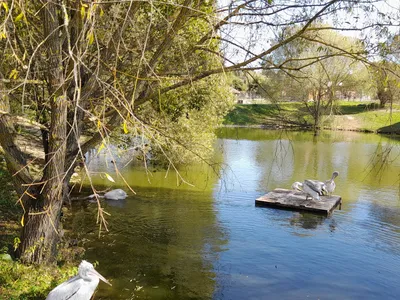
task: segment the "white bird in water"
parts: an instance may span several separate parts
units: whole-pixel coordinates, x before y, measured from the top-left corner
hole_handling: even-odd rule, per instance
[[[324,192],[328,193],[327,192],[325,183],[320,181],[314,180],[305,180],[303,183],[303,191],[307,194],[306,199],[310,196],[314,199],[316,200],[320,200],[320,196],[324,195]]]
[[[331,179],[330,179],[326,181],[325,182],[326,189],[329,195],[330,195],[334,192],[336,185],[334,181],[334,177],[335,179],[339,174],[339,172],[335,171],[334,171],[332,175]]]
[[[124,190],[120,189],[115,189],[108,192],[103,195],[95,194],[93,194],[87,197],[89,199],[93,199],[97,196],[99,198],[104,198],[108,200],[123,200],[128,196],[126,192]]]
[[[127,197],[127,193],[124,190],[120,189],[114,189],[116,190],[112,190],[104,194],[104,198],[108,199],[109,200],[123,200]]]
[[[80,264],[78,270],[78,275],[64,282],[52,290],[48,295],[46,299],[47,300],[90,300],[96,288],[99,283],[99,279],[108,284],[111,285],[104,277],[95,270],[92,264],[84,260]]]

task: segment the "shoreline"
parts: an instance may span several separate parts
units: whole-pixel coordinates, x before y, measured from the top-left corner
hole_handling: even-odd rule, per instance
[[[319,130],[344,131],[396,135],[400,135],[400,105],[396,104],[392,107],[380,108],[376,102],[361,103],[352,101],[340,101],[336,103],[335,110],[329,114],[321,115]],[[236,104],[232,110],[225,117],[223,123],[220,127],[257,128],[274,130],[276,129],[299,130],[313,131],[314,118],[305,110],[303,102],[283,102],[273,104]]]
[[[248,128],[259,129],[278,130],[283,129],[297,131],[312,131],[312,126],[306,126],[284,125],[273,125],[259,124],[261,125],[253,124],[249,125],[231,124],[225,124],[227,125],[222,125],[217,128]],[[364,133],[368,133],[388,135],[400,135],[400,131],[388,131],[372,130],[359,128],[355,128],[347,129],[343,128],[323,127],[318,130],[341,131],[346,131]]]

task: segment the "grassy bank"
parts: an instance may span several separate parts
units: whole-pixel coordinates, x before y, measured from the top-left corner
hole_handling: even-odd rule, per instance
[[[14,190],[12,183],[12,179],[10,175],[6,170],[4,161],[0,163],[0,232],[0,255],[3,254],[10,253],[13,247],[14,241],[19,235],[21,226],[20,228],[19,220],[22,215],[22,210],[20,206],[16,204],[18,198]]]
[[[392,133],[400,133],[400,105],[394,105],[392,112],[389,107],[382,109],[378,106],[376,102],[354,102],[342,101],[337,103],[335,108],[330,115],[323,116],[322,121],[322,127],[328,129],[347,130]],[[273,127],[278,126],[292,126],[305,127],[313,125],[313,120],[307,112],[305,105],[300,102],[292,102],[288,103],[268,104],[238,105],[226,116],[224,123],[226,125],[259,126]]]
[[[6,299],[11,300],[45,299],[50,290],[63,281],[73,275],[76,275],[77,269],[77,263],[74,258],[70,259],[66,258],[68,254],[74,256],[73,249],[64,247],[60,244],[62,248],[60,259],[62,261],[70,261],[74,265],[65,264],[61,267],[57,266],[27,266],[11,259],[14,248],[18,242],[21,228],[20,220],[22,215],[22,209],[20,205],[16,203],[18,199],[12,184],[12,178],[5,168],[4,159],[0,164],[0,262],[0,300]]]
[[[44,299],[48,296],[49,291],[60,283],[77,274],[77,267],[66,265],[62,267],[29,266],[23,265],[17,262],[4,260],[0,260],[0,299],[15,300],[23,300]]]

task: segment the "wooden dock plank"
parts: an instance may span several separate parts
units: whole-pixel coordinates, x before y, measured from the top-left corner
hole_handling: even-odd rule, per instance
[[[278,188],[260,197],[255,200],[256,205],[262,206],[266,206],[282,208],[298,210],[304,210],[329,215],[341,202],[341,197],[336,195],[328,196],[321,196],[319,201],[311,199],[310,196],[306,201],[306,194],[302,192]]]

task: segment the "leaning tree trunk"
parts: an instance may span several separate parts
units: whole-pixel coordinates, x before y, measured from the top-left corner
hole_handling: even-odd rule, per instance
[[[59,18],[61,1],[49,1],[44,8],[44,31],[47,37],[46,44],[46,53],[48,60],[48,67],[47,76],[51,107],[51,120],[49,132],[49,139],[48,146],[49,152],[47,164],[45,168],[42,180],[43,188],[35,195],[28,200],[24,202],[26,211],[24,217],[25,221],[20,245],[18,251],[21,260],[27,263],[46,263],[54,261],[56,257],[58,237],[59,219],[63,198],[63,185],[65,166],[67,115],[67,109],[68,105],[64,82],[62,50],[62,39],[59,33],[60,27]]]
[[[313,117],[314,121],[313,128],[314,136],[317,136],[319,133],[320,125],[321,109],[321,103],[322,99],[321,91],[319,90],[316,95],[314,102],[314,106]]]

